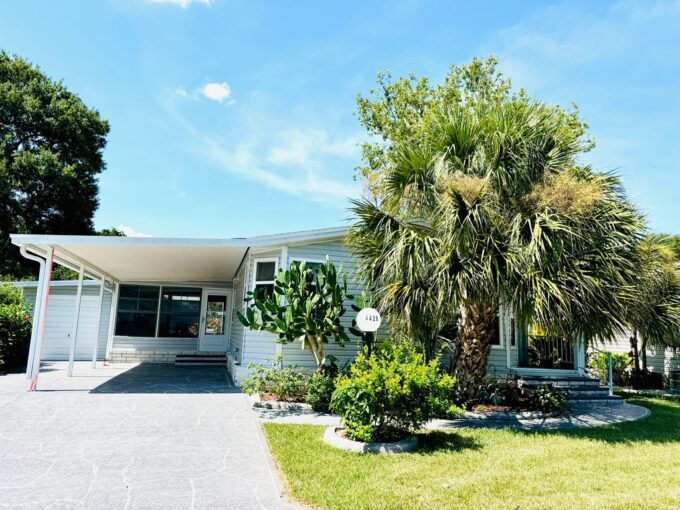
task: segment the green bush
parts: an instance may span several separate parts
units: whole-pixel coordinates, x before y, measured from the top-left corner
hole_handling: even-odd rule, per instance
[[[277,400],[292,402],[301,402],[305,399],[308,376],[306,371],[295,366],[282,367],[282,355],[271,359],[271,366],[267,366],[251,363],[248,367],[251,371],[250,375],[241,382],[241,387],[246,394],[250,395],[257,394],[261,395],[268,394],[275,396]]]
[[[559,388],[551,384],[542,385],[532,389],[529,398],[530,407],[534,410],[550,414],[564,411],[566,406],[567,397],[566,393]]]
[[[335,381],[339,374],[339,369],[332,360],[330,363],[322,365],[312,374],[307,382],[307,394],[305,400],[312,408],[315,412],[329,412],[332,395],[335,389]]]
[[[629,384],[630,380],[630,373],[632,366],[632,358],[626,353],[619,354],[617,353],[612,353],[612,364],[613,380],[614,384],[621,386],[625,386]],[[608,352],[594,352],[589,355],[588,362],[588,366],[595,375],[601,380],[603,384],[608,384]]]
[[[0,284],[0,372],[13,372],[25,367],[29,348],[32,324],[29,305],[23,298],[20,290],[11,285]]]
[[[387,344],[370,357],[360,354],[350,369],[349,374],[338,378],[331,402],[331,408],[341,416],[343,425],[350,438],[366,442],[396,440],[416,431],[428,420],[437,417],[454,415],[461,411],[452,403],[455,387],[455,379],[441,372],[438,361],[425,363],[421,354],[416,353],[412,348]]]

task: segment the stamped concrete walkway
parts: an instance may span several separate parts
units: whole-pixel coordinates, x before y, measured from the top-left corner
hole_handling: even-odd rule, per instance
[[[477,427],[504,428],[516,428],[528,430],[566,430],[584,427],[596,427],[614,424],[646,418],[651,412],[644,407],[626,403],[616,403],[614,404],[581,404],[570,409],[570,413],[566,416],[538,419],[478,419],[464,418],[452,420],[434,420],[427,423],[425,429],[451,429]],[[295,424],[340,425],[340,420],[338,416],[311,412],[304,409],[277,410],[263,409],[256,409],[256,413],[261,421]]]
[[[114,365],[93,370],[85,362],[76,364],[74,378],[65,378],[65,365],[61,363],[47,365],[40,376],[39,391],[27,394],[24,375],[0,376],[0,508],[173,509],[205,508],[252,509],[276,509],[293,508],[281,501],[281,490],[260,427],[247,399],[232,386],[222,368],[161,366],[157,365]]]

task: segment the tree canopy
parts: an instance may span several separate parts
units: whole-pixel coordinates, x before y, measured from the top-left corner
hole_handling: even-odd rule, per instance
[[[636,247],[643,229],[642,219],[627,199],[617,176],[599,172],[580,163],[582,155],[594,146],[576,108],[566,109],[530,98],[524,90],[513,91],[509,82],[498,72],[495,58],[452,67],[442,85],[431,86],[426,79],[413,76],[392,81],[384,73],[372,98],[358,97],[360,121],[374,137],[363,146],[365,176],[370,196],[354,203],[355,223],[349,236],[359,261],[359,269],[392,324],[419,344],[430,359],[436,355],[443,340],[454,348],[461,397],[470,399],[484,376],[499,305],[505,305],[521,322],[533,321],[552,333],[567,337],[609,335],[624,328],[622,305],[634,282],[637,256]]]
[[[108,122],[102,119],[97,111],[86,106],[79,97],[71,92],[60,82],[53,81],[38,68],[22,58],[0,51],[0,274],[10,274],[20,277],[34,272],[35,268],[23,262],[16,248],[10,244],[9,233],[93,234],[93,216],[98,206],[98,176],[105,168],[103,153],[109,128]]]

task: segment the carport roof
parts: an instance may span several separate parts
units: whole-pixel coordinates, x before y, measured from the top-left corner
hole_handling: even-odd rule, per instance
[[[245,238],[216,239],[136,237],[87,236],[15,234],[11,235],[12,243],[40,256],[46,256],[50,247],[55,249],[55,262],[76,269],[81,263],[90,274],[118,281],[143,282],[219,282],[232,280],[248,249],[300,244],[342,238],[346,232],[345,226],[335,228],[321,229]]]

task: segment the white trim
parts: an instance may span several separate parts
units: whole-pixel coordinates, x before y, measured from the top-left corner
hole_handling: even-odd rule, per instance
[[[348,227],[330,227],[332,228],[317,229],[243,238],[174,238],[152,237],[127,237],[105,236],[16,234],[10,234],[11,242],[17,246],[26,245],[57,245],[61,246],[76,245],[121,246],[165,246],[218,247],[243,247],[287,245],[312,241],[337,239],[342,238],[346,235]]]
[[[266,257],[261,258],[255,257],[253,260],[253,271],[251,284],[250,291],[254,292],[256,284],[262,284],[267,285],[274,284],[275,280],[256,280],[257,274],[257,264],[261,262],[265,263],[268,262],[275,262],[274,276],[278,271],[279,265],[279,261],[278,257]]]

